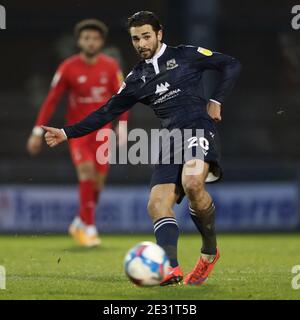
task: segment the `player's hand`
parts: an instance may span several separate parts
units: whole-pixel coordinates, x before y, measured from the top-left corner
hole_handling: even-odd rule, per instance
[[[42,147],[43,138],[44,137],[40,136],[33,134],[32,133],[28,139],[27,144],[27,150],[30,155],[34,156],[38,154],[41,151]]]
[[[46,131],[45,138],[46,143],[51,147],[54,147],[66,140],[68,139],[61,129],[51,127],[43,126],[41,127]]]
[[[127,141],[127,134],[128,136],[127,127],[127,121],[119,121],[119,122],[115,130],[116,133],[118,138],[118,145],[121,146],[125,145],[125,144]]]
[[[208,105],[207,103],[207,112],[208,114],[214,121],[219,122],[222,120],[221,115],[221,105],[212,101],[209,101]]]

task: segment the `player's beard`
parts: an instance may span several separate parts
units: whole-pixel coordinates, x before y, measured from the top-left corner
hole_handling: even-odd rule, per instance
[[[138,53],[142,59],[149,59],[153,58],[153,57],[155,54],[158,48],[159,44],[158,39],[157,41],[153,48],[152,49],[148,49],[144,52],[149,54],[143,54],[143,52],[138,52]]]

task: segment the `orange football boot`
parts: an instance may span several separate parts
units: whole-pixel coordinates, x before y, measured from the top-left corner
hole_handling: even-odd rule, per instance
[[[100,245],[101,243],[101,239],[99,238],[97,233],[93,234],[88,234],[85,229],[80,229],[78,232],[77,236],[76,236],[78,244],[81,246],[86,247],[95,247]]]
[[[215,257],[213,261],[211,262],[210,262],[206,259],[202,257],[200,257],[196,265],[193,270],[189,273],[188,273],[184,279],[184,284],[187,285],[200,285],[204,283],[213,269],[216,263],[220,256],[219,249],[217,249],[217,252]]]
[[[176,284],[180,283],[183,279],[184,274],[179,266],[178,266],[174,268],[170,266],[167,274],[160,284],[160,286],[164,286],[169,285]]]
[[[80,218],[76,216],[70,225],[68,229],[68,233],[73,237],[76,242],[77,242],[79,230],[83,227],[83,224]]]

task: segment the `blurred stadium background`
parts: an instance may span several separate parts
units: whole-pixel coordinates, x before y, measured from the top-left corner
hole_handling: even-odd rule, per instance
[[[125,28],[126,18],[136,11],[147,9],[156,12],[165,26],[164,40],[168,45],[188,44],[199,45],[237,57],[243,65],[242,73],[234,92],[223,107],[223,121],[219,126],[221,136],[224,174],[223,183],[209,186],[218,207],[217,226],[219,231],[295,231],[300,229],[300,210],[299,206],[300,182],[299,113],[300,89],[300,51],[299,32],[291,28],[291,9],[295,2],[287,0],[249,1],[241,3],[237,0],[205,0],[100,1],[72,1],[56,0],[45,2],[30,0],[23,2],[11,0],[1,2],[7,10],[7,30],[0,30],[1,57],[0,62],[0,135],[1,139],[0,158],[0,232],[64,232],[78,209],[75,171],[71,163],[66,145],[50,150],[45,146],[41,155],[32,159],[26,152],[26,141],[32,129],[37,112],[47,93],[50,82],[58,64],[76,51],[72,33],[74,24],[81,19],[93,17],[103,20],[110,28],[106,51],[118,58],[126,75],[137,60]],[[151,165],[113,165],[111,169],[107,185],[97,215],[100,232],[145,232],[153,230],[146,211]],[[149,130],[160,127],[151,110],[144,106],[138,105],[131,110],[129,129],[140,127]],[[189,231],[195,230],[188,217],[187,204],[183,203],[177,210],[180,226]],[[63,124],[65,100],[62,100],[50,124],[58,126]],[[216,79],[208,73],[206,91],[208,97]]]

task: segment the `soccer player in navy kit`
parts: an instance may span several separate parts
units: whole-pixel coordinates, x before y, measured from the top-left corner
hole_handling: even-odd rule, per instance
[[[180,282],[184,277],[184,285],[201,285],[208,277],[219,257],[219,252],[216,241],[215,222],[215,209],[212,198],[205,189],[205,182],[215,181],[219,179],[221,174],[217,144],[215,140],[217,134],[215,123],[221,120],[221,105],[232,89],[238,77],[240,70],[240,63],[232,57],[200,47],[186,46],[170,47],[162,42],[162,27],[156,15],[147,11],[142,11],[135,14],[128,19],[128,28],[133,45],[139,55],[141,60],[128,75],[118,93],[111,98],[108,103],[74,125],[66,126],[62,129],[43,127],[47,132],[44,137],[49,146],[53,147],[68,139],[82,136],[100,128],[139,102],[149,105],[161,122],[162,127],[169,130],[176,129],[204,129],[204,144],[194,143],[193,147],[203,150],[202,157],[191,159],[180,164],[176,163],[165,164],[159,163],[155,164],[151,182],[151,190],[148,206],[148,210],[153,222],[157,244],[164,248],[170,260],[171,267],[167,275],[160,285],[166,285]],[[179,231],[173,210],[175,203],[179,203],[186,194],[189,201],[191,217],[202,237],[201,255],[193,270],[184,276],[177,259],[177,246]],[[203,95],[202,80],[202,75],[205,70],[217,70],[220,74],[220,81],[208,103]],[[191,174],[196,167],[202,168],[199,173]]]

